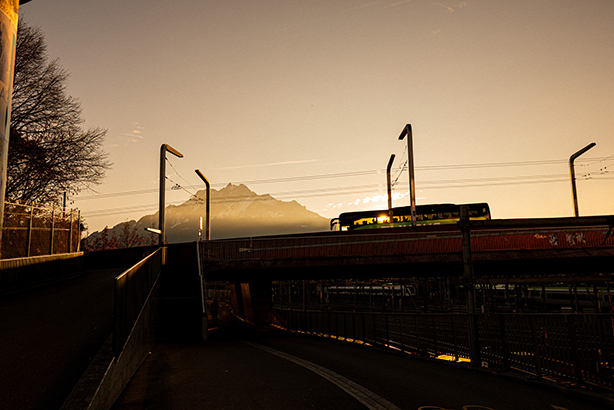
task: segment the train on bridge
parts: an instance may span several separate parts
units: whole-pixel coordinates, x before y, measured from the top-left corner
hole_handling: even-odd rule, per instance
[[[331,219],[331,229],[343,231],[349,231],[370,229],[393,228],[408,227],[412,226],[410,205],[383,210],[377,210],[350,212],[343,213],[337,218]],[[470,220],[491,220],[490,206],[486,203],[472,203],[468,204],[442,204],[416,205],[416,226],[448,225],[455,224],[460,220],[461,207],[466,205],[469,209],[469,216]]]

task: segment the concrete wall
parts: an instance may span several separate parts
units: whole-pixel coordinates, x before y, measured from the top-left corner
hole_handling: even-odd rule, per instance
[[[155,343],[155,333],[159,287],[159,280],[157,280],[136,322],[130,335],[118,357],[113,357],[111,337],[94,360],[60,410],[106,410],[110,409],[125,387],[153,348]]]
[[[0,294],[25,289],[75,277],[87,270],[130,267],[157,249],[157,246],[142,247],[85,253],[81,252],[0,260]]]
[[[83,252],[73,253],[10,259],[0,260],[0,293],[15,291],[45,284],[77,276],[83,271],[84,265]]]

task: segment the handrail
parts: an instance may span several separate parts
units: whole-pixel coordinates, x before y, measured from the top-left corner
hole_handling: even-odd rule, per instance
[[[152,290],[161,271],[162,261],[162,248],[159,248],[127,270],[115,278],[114,309],[113,351],[116,356],[121,351],[129,336],[146,302],[151,294]]]

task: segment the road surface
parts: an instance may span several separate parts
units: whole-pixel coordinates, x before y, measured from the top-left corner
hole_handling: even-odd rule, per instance
[[[224,335],[212,335],[213,340],[205,344],[159,344],[141,367],[113,408],[117,410],[144,408],[151,409],[302,409],[441,410],[591,410],[604,409],[604,405],[587,401],[561,392],[486,374],[468,369],[331,340],[267,330],[247,333],[234,328]]]

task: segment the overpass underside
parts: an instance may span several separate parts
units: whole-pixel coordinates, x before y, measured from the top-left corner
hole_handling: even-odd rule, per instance
[[[378,256],[354,256],[321,258],[317,257],[307,258],[265,259],[226,261],[205,261],[203,267],[207,280],[247,280],[255,278],[259,279],[280,280],[354,279],[400,277],[439,277],[462,276],[464,268],[462,253],[452,254],[441,254]],[[581,249],[496,251],[473,253],[473,265],[474,273],[477,278],[489,278],[502,280],[520,276],[534,277],[581,276],[600,274],[609,274],[614,272],[614,248],[585,248]]]
[[[440,278],[463,277],[463,281],[492,285],[501,284],[596,284],[611,283],[614,270],[614,217],[590,217],[521,221],[484,221],[463,231],[457,226],[433,227],[426,229],[401,229],[360,232],[333,232],[309,235],[251,238],[201,242],[201,257],[204,277],[208,281],[227,281],[233,283],[233,295],[238,304],[236,308],[247,316],[267,320],[266,313],[270,308],[271,281],[401,278]],[[467,265],[471,267],[471,278],[467,277]]]
[[[439,277],[464,275],[464,256],[469,252],[475,277],[499,277],[558,275],[590,275],[614,272],[614,216],[605,217],[555,218],[528,220],[508,220],[472,221],[465,231],[469,233],[464,239],[461,227],[454,225],[398,229],[385,229],[351,232],[331,232],[307,235],[249,238],[201,242],[201,255],[206,276],[221,280],[264,278],[276,280],[384,277]]]

